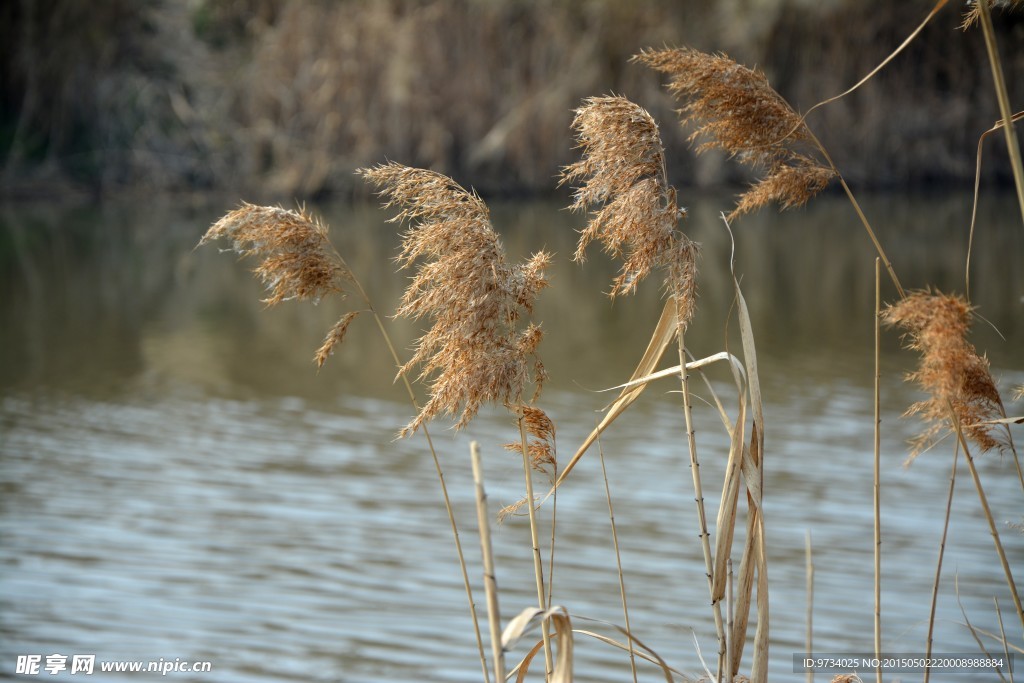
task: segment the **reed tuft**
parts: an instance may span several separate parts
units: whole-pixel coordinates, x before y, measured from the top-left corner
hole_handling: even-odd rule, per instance
[[[965,435],[985,451],[1006,446],[996,425],[981,423],[1004,416],[1003,404],[990,372],[987,358],[978,355],[974,346],[965,339],[972,323],[972,308],[962,296],[917,291],[885,309],[882,315],[886,324],[898,326],[906,330],[906,347],[921,353],[921,363],[918,370],[908,375],[907,379],[920,385],[931,397],[908,408],[907,414],[919,414],[930,425],[926,431],[914,440],[911,460],[932,444],[936,436],[948,422],[950,405]]]
[[[270,292],[269,298],[262,300],[270,306],[292,299],[319,301],[324,295],[332,293],[344,294],[343,285],[353,277],[329,243],[325,225],[301,209],[297,211],[276,207],[259,206],[243,203],[241,207],[227,214],[211,226],[199,243],[203,245],[221,238],[232,240],[234,250],[244,257],[255,257],[262,261],[253,271]]]
[[[966,31],[980,21],[982,10],[977,0],[968,0],[969,9],[964,12],[961,28]],[[1004,11],[1011,11],[1024,10],[1024,0],[987,0],[990,8],[1000,8]]]
[[[800,145],[812,140],[813,136],[799,115],[770,85],[763,72],[742,66],[723,54],[717,55],[684,48],[643,51],[632,59],[671,77],[668,88],[675,97],[685,103],[678,113],[683,120],[695,126],[690,142],[703,141],[696,147],[699,153],[718,147],[749,166],[767,169],[766,176],[741,196],[737,205],[728,216],[728,221],[772,202],[778,202],[784,209],[802,205],[823,189],[836,174],[832,169],[799,152]]]
[[[245,257],[255,257],[261,261],[253,270],[270,294],[264,301],[269,307],[290,299],[318,301],[327,294],[346,295],[345,286],[354,283],[354,276],[328,240],[326,225],[303,210],[294,211],[278,207],[258,206],[242,202],[242,206],[220,218],[204,235],[199,244],[203,245],[222,238],[230,240],[235,251]],[[320,368],[341,342],[350,324],[363,311],[352,311],[343,315],[328,333],[314,356],[314,361]]]
[[[623,260],[621,272],[613,279],[610,297],[634,292],[640,281],[658,267],[666,270],[666,290],[676,298],[681,314],[679,319],[684,326],[696,311],[696,263],[699,247],[677,228],[678,221],[686,216],[686,210],[678,206],[675,189],[667,183],[664,153],[656,121],[645,109],[622,96],[590,97],[576,110],[573,125],[583,157],[563,170],[560,183],[578,183],[570,209],[580,211],[599,206],[582,232],[574,258],[578,262],[584,261],[586,247],[594,240],[601,241],[607,253]]]
[[[557,467],[555,444],[555,438],[556,432],[554,423],[544,411],[533,406],[524,405],[519,407],[522,414],[524,430],[530,438],[527,446],[532,468],[547,475],[553,482]],[[503,446],[507,450],[521,454],[523,447],[522,442],[513,442]]]
[[[405,376],[418,366],[418,378],[428,384],[430,397],[416,417],[400,433],[406,437],[424,423],[443,413],[458,418],[455,428],[463,428],[486,402],[499,402],[511,407],[522,404],[525,388],[533,382],[535,399],[547,375],[536,353],[543,334],[541,328],[531,322],[519,330],[520,312],[530,313],[537,294],[548,284],[543,273],[551,258],[545,251],[538,252],[522,264],[509,265],[483,200],[440,173],[392,163],[358,171],[386,197],[385,207],[400,207],[400,211],[391,221],[408,225],[397,261],[406,269],[421,261],[395,315],[416,320],[426,317],[433,321],[429,330],[417,340],[413,357],[398,371]]]

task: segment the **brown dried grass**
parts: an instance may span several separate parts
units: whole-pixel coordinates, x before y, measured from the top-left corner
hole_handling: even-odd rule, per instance
[[[491,224],[488,208],[478,195],[467,191],[448,177],[436,172],[390,163],[359,171],[386,198],[385,207],[401,207],[392,222],[409,224],[397,262],[405,269],[419,262],[416,273],[405,292],[395,315],[416,320],[429,317],[433,325],[416,343],[414,355],[398,372],[405,376],[418,367],[418,379],[428,384],[430,397],[418,415],[401,431],[404,437],[438,415],[458,416],[456,428],[464,427],[485,403],[499,402],[509,406],[523,404],[523,393],[530,382],[535,385],[534,399],[539,392],[547,375],[536,351],[544,333],[532,322],[520,330],[517,324],[523,311],[530,313],[537,294],[548,285],[543,272],[552,257],[543,250],[520,265],[508,264],[502,245]]]
[[[234,250],[244,257],[254,257],[261,262],[252,270],[270,293],[263,301],[270,307],[287,300],[310,300],[315,303],[328,294],[346,295],[345,287],[354,283],[353,275],[328,239],[326,225],[302,209],[294,210],[243,203],[241,207],[227,214],[210,227],[199,244],[204,245],[219,239],[231,240]],[[349,326],[361,311],[352,311],[343,315],[329,331],[313,359],[321,368],[335,348],[342,342]]]
[[[711,54],[684,47],[672,49],[642,51],[634,60],[669,76],[668,90],[684,105],[678,112],[684,122],[693,126],[690,142],[698,142],[698,153],[719,148],[748,166],[767,169],[765,176],[744,193],[728,217],[729,221],[776,201],[784,208],[801,206],[824,188],[836,174],[830,167],[802,153],[802,149],[813,137],[800,116],[769,84],[767,78],[761,71],[744,67],[723,54]]]
[[[676,300],[679,324],[684,328],[696,311],[696,259],[700,248],[676,227],[687,212],[677,205],[676,190],[667,183],[664,153],[657,124],[645,109],[622,96],[590,97],[576,111],[573,125],[583,157],[563,170],[560,183],[577,183],[571,209],[579,211],[598,206],[581,235],[574,259],[579,262],[584,261],[586,248],[593,240],[599,240],[607,253],[623,261],[621,272],[614,278],[609,296],[633,293],[640,282],[657,268],[665,271],[665,288]]]
[[[906,413],[919,415],[930,426],[913,441],[911,460],[934,443],[937,435],[949,426],[950,406],[963,431],[983,451],[1007,446],[996,425],[982,423],[1005,415],[1002,401],[989,370],[989,363],[966,338],[972,323],[972,307],[963,297],[923,291],[911,293],[899,302],[886,308],[882,315],[887,325],[903,327],[907,347],[921,353],[920,368],[907,377],[930,395],[928,399],[913,404]]]

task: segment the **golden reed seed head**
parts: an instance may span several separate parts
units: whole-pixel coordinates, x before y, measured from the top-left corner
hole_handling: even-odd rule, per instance
[[[823,189],[835,174],[833,170],[798,152],[797,147],[813,138],[796,111],[770,86],[763,72],[742,66],[725,55],[708,54],[689,48],[642,51],[632,59],[665,74],[670,78],[668,89],[684,105],[679,111],[681,119],[695,128],[689,140],[699,142],[697,152],[719,148],[746,164],[767,169],[767,175],[741,196],[729,219],[759,208],[772,201],[780,203],[784,209],[801,205]]]
[[[351,274],[336,255],[327,238],[327,227],[302,210],[296,211],[244,203],[241,207],[225,215],[212,226],[200,241],[200,246],[221,238],[231,240],[235,251],[245,257],[254,257],[262,261],[253,270],[270,292],[270,296],[264,300],[269,306],[289,299],[308,299],[317,301],[326,294],[333,293],[343,294],[343,284],[351,279]]]
[[[666,288],[682,305],[681,310],[688,313],[680,320],[684,326],[695,308],[695,290],[697,246],[676,228],[685,212],[677,206],[675,189],[667,185],[663,147],[656,122],[646,110],[622,96],[589,97],[577,111],[572,125],[583,154],[579,161],[563,169],[560,183],[577,183],[571,210],[585,210],[598,206],[581,235],[574,259],[584,261],[586,247],[594,240],[600,241],[608,254],[623,261],[621,272],[613,281],[610,296],[633,293],[640,282],[656,268],[666,269]]]
[[[404,437],[441,413],[458,417],[456,428],[464,427],[485,403],[521,404],[523,391],[532,382],[539,393],[546,375],[536,353],[542,334],[540,327],[531,323],[521,330],[516,327],[523,311],[529,313],[540,290],[547,285],[543,270],[550,262],[550,255],[541,251],[522,264],[509,265],[483,200],[440,173],[391,163],[358,171],[386,197],[385,207],[398,207],[400,211],[391,221],[407,224],[398,261],[404,269],[419,264],[395,314],[412,319],[429,318],[432,326],[416,343],[414,355],[399,371],[400,375],[419,369],[418,378],[428,383],[430,397],[417,417],[401,432]]]
[[[319,301],[326,294],[334,293],[345,296],[344,285],[352,281],[353,276],[328,240],[326,225],[311,216],[303,209],[296,211],[243,203],[241,207],[224,216],[211,227],[200,241],[201,245],[223,238],[231,240],[234,250],[244,257],[254,257],[261,260],[253,271],[271,293],[264,301],[271,306],[290,299]],[[349,325],[359,312],[345,313],[329,332],[313,358],[320,368],[337,345],[341,343]]]
[[[964,433],[984,451],[1005,446],[996,425],[979,424],[985,421],[1003,417],[1004,411],[1000,396],[989,370],[989,362],[984,356],[980,356],[966,338],[972,322],[972,308],[963,297],[921,291],[911,293],[903,300],[886,308],[882,315],[884,322],[904,328],[907,347],[922,354],[919,370],[908,375],[908,380],[918,383],[930,396],[928,400],[915,403],[906,414],[919,414],[931,426],[915,440],[911,459],[931,445],[936,436],[949,421],[949,405]]]

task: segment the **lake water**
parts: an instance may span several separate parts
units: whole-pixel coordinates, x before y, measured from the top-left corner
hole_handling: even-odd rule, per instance
[[[0,215],[0,678],[15,676],[17,656],[94,654],[97,661],[209,661],[210,673],[105,674],[115,681],[479,681],[482,677],[461,579],[432,461],[422,438],[394,439],[412,412],[369,318],[356,320],[344,345],[317,374],[311,356],[340,310],[334,301],[263,308],[260,288],[232,254],[193,247],[206,228],[236,201],[155,200],[144,205],[7,206]],[[735,226],[736,258],[756,335],[767,424],[765,502],[769,558],[772,680],[805,680],[791,665],[806,638],[805,537],[811,532],[814,561],[813,641],[816,652],[871,652],[873,646],[872,431],[874,254],[848,203],[824,197],[804,211],[750,216]],[[715,649],[677,381],[661,380],[615,424],[602,440],[610,477],[633,631],[678,670],[700,676],[694,637],[710,663]],[[603,296],[617,267],[596,250],[582,267],[569,262],[582,218],[545,203],[494,205],[492,215],[512,258],[545,247],[558,253],[535,316],[548,332],[540,351],[552,378],[540,402],[557,423],[559,458],[564,463],[592,427],[611,394],[595,392],[628,379],[663,305],[655,281],[614,303]],[[953,456],[949,438],[905,469],[906,442],[921,426],[899,414],[921,395],[901,378],[917,361],[887,330],[882,355],[882,624],[886,652],[924,652],[930,597]],[[971,295],[983,318],[971,340],[987,354],[1004,395],[1024,382],[1024,234],[1012,199],[983,197],[972,261]],[[940,593],[934,653],[978,652],[956,598],[975,627],[997,634],[996,597],[1011,641],[1020,643],[1020,627],[974,490],[961,459]],[[603,484],[596,452],[585,457],[559,493],[553,598],[575,615],[621,623],[622,615]],[[873,198],[864,204],[906,287],[963,291],[969,197]],[[524,494],[519,459],[501,448],[517,434],[506,413],[487,409],[462,433],[437,423],[432,430],[457,514],[481,617],[485,612],[467,444],[480,441],[491,507],[513,503]],[[335,242],[382,311],[392,311],[406,277],[394,271],[395,230],[375,206],[310,206],[327,218]],[[729,240],[717,216],[728,196],[694,202],[687,229],[702,245],[700,310],[686,341],[698,358],[723,350],[732,295],[728,278]],[[990,452],[977,460],[1019,586],[1024,580],[1024,497],[1011,458]],[[516,516],[493,530],[504,618],[535,604],[528,524]],[[699,386],[695,415],[709,517],[714,518],[727,441]],[[580,680],[631,681],[627,654],[580,635],[574,652]],[[390,321],[391,333],[406,349],[418,332],[408,321]],[[932,680],[990,680],[994,676],[938,674]],[[730,398],[726,372],[718,369],[709,378]],[[611,628],[579,619],[575,626],[616,636]],[[642,664],[641,680],[659,680],[659,670]],[[542,539],[549,537],[550,506],[544,507]]]

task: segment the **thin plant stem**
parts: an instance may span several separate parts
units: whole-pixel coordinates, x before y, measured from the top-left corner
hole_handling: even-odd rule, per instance
[[[960,452],[959,441],[956,445],[950,478],[950,482],[944,521],[939,547],[938,557],[932,590],[926,644],[926,660],[931,657],[938,594],[945,548],[948,533],[956,480],[958,457]],[[930,667],[926,666],[924,673],[924,683],[928,683],[930,676]]]
[[[553,596],[553,578],[555,566],[556,531],[557,525],[557,488],[554,488],[551,493],[552,503],[551,527],[547,585],[547,604],[552,604]],[[554,462],[552,480],[557,482],[557,461]]]
[[[993,596],[995,610],[1000,630],[1000,634],[1003,646],[1004,661],[1009,662],[1010,659],[1005,630],[1004,628],[1000,605],[996,596]],[[1009,675],[1009,679],[1010,683],[1014,681],[1012,667],[1007,667]]]
[[[880,387],[881,376],[880,359],[881,333],[881,299],[880,286],[881,282],[880,259],[875,258],[875,293],[874,350],[875,370],[873,398],[875,423],[874,428],[873,506],[874,510],[874,638],[875,658],[880,661],[881,655],[881,540],[880,505],[880,438],[881,432]],[[876,682],[882,683],[882,673],[880,664],[876,668]]]
[[[963,451],[979,497],[985,517],[988,523],[998,556],[1000,560],[1021,625],[1024,630],[1024,610],[1015,584],[1010,566],[1001,542],[997,527],[989,506],[974,460],[970,452],[958,418],[953,411],[952,405],[947,403],[950,417],[955,428],[958,440]]]
[[[470,611],[479,655],[485,679],[489,674],[481,631],[465,558],[454,513],[441,464],[426,424],[424,422],[422,429],[429,448],[438,478],[445,508],[449,519]],[[391,356],[396,368],[401,368],[402,364],[392,341],[379,315],[358,279],[353,276],[352,280],[367,308],[372,315]],[[420,407],[411,384],[405,374],[401,372],[400,376],[414,410],[419,411]],[[344,258],[335,250],[333,250],[339,261],[348,271],[352,272]]]
[[[717,680],[721,682],[725,666],[725,658],[727,651],[727,641],[722,612],[721,601],[715,598],[713,589],[714,579],[713,558],[709,538],[695,437],[692,421],[692,410],[688,379],[686,371],[686,356],[683,330],[680,325],[677,336],[681,373],[681,379],[687,439],[698,519],[701,544],[704,557],[712,609],[719,643]]]
[[[733,564],[731,556],[727,556],[726,562],[727,568],[726,615],[726,634],[731,633],[734,623],[734,612],[735,608],[734,595],[734,585]],[[726,662],[730,667],[733,660],[733,654],[734,644],[731,639],[727,638],[726,645],[727,645]],[[733,675],[735,672],[730,671],[730,675]]]
[[[603,452],[603,447],[599,436],[598,439],[598,448],[608,507],[614,551],[616,558],[620,595],[623,609],[624,624],[627,633],[632,633],[630,625],[629,614],[625,585],[613,505]],[[629,653],[633,682],[637,682],[637,673],[635,653],[632,636],[628,640]]]
[[[492,659],[495,683],[503,683],[505,666],[501,637],[501,620],[497,587],[486,494],[483,481],[483,476],[479,444],[474,440],[470,445],[471,460],[473,473],[478,524],[481,545],[488,620],[492,651]],[[484,683],[489,683],[485,668]]]
[[[984,39],[993,75],[994,84],[1010,159],[1022,221],[1024,221],[1024,165],[1022,161],[1020,147],[1012,120],[1013,111],[1010,105],[1006,82],[998,52],[989,6],[987,0],[978,0],[979,16],[982,27]]]
[[[808,128],[808,133],[811,139],[835,174],[862,224],[866,230],[899,294],[900,298],[905,298],[905,291],[901,284],[889,259],[868,220],[851,190],[826,149],[814,133]]]
[[[539,545],[539,538],[535,506],[535,500],[532,477],[532,469],[523,417],[520,413],[518,419],[523,459],[523,463],[526,491],[526,498],[531,536],[532,551],[536,586],[539,608],[543,611],[547,611],[547,603],[544,582],[543,568]],[[542,635],[545,658],[545,679],[549,681],[553,671],[553,662],[548,625],[546,617],[542,624]]]
[[[806,561],[805,565],[806,595],[806,627],[805,650],[808,657],[812,656],[813,648],[813,607],[814,585],[814,567],[812,553],[811,531],[807,529],[805,536],[805,555]],[[814,668],[807,668],[806,675],[807,683],[813,683],[814,677]]]

